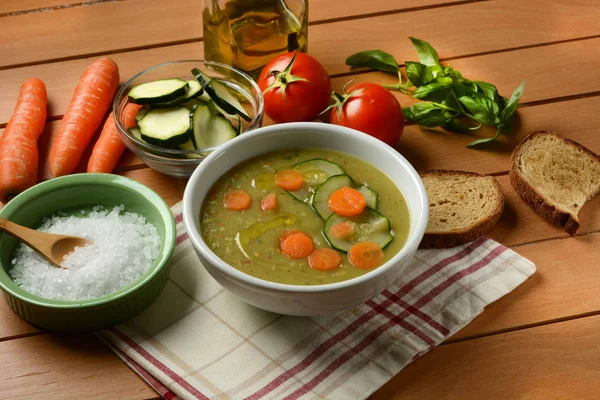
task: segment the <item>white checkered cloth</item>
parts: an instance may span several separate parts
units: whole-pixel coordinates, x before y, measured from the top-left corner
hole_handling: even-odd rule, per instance
[[[513,290],[535,272],[534,264],[502,245],[488,238],[481,238],[467,245],[445,250],[419,250],[410,266],[400,280],[367,302],[347,311],[321,317],[294,317],[277,315],[250,306],[224,290],[205,270],[195,255],[182,223],[181,208],[180,204],[173,207],[178,229],[178,243],[173,255],[169,281],[160,297],[146,310],[129,322],[98,333],[112,350],[166,399],[295,399],[299,398],[354,399],[366,398],[394,376],[405,366],[429,351],[462,328],[482,312],[485,306]]]

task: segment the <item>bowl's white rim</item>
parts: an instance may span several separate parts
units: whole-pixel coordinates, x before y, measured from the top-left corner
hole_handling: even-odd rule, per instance
[[[256,287],[265,290],[292,293],[314,293],[334,291],[344,289],[362,284],[384,274],[404,259],[417,248],[424,234],[428,220],[428,199],[424,185],[419,175],[411,164],[396,150],[375,138],[358,131],[345,127],[329,124],[309,122],[296,122],[263,127],[246,133],[226,143],[210,154],[205,160],[194,172],[190,178],[184,192],[182,213],[185,228],[192,243],[223,275],[252,287]],[[195,187],[199,185],[205,172],[210,168],[212,160],[219,157],[233,147],[244,146],[247,141],[252,140],[257,136],[271,135],[283,129],[287,132],[304,131],[308,129],[324,131],[329,135],[341,135],[340,140],[347,136],[381,147],[381,151],[397,161],[399,165],[406,169],[418,191],[419,199],[424,213],[420,216],[410,216],[415,225],[404,246],[394,257],[381,266],[361,276],[341,282],[313,286],[285,284],[273,282],[254,277],[242,272],[225,262],[214,253],[203,240],[198,229],[194,229],[197,225],[195,218],[196,211],[192,209],[192,198],[195,192]],[[240,161],[232,161],[230,168],[236,166]]]

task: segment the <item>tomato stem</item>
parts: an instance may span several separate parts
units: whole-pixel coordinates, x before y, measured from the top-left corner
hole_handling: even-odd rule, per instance
[[[304,78],[296,76],[291,74],[291,70],[295,61],[297,52],[295,51],[289,63],[283,71],[279,71],[275,70],[269,72],[276,80],[264,90],[263,93],[264,94],[268,92],[277,88],[281,89],[283,98],[286,103],[286,89],[289,84],[295,82],[302,81],[311,83],[310,81]]]

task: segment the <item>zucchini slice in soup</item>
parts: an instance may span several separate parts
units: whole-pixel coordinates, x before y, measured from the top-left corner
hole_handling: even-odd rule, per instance
[[[367,207],[376,210],[378,209],[378,196],[377,192],[376,192],[365,185],[362,185],[357,188],[356,189],[364,195],[366,201]]]
[[[190,112],[186,107],[180,106],[175,107],[161,108],[151,108],[146,114],[138,123],[142,139],[149,143],[164,147],[173,147],[184,143],[189,140],[190,125]]]
[[[307,160],[294,165],[293,169],[297,170],[302,173],[305,181],[301,188],[295,191],[287,191],[296,199],[305,203],[311,203],[313,194],[317,188],[332,176],[344,174],[343,168],[338,164],[322,159],[319,158],[315,159]]]
[[[334,192],[344,187],[356,188],[356,185],[350,176],[343,174],[329,177],[326,181],[316,188],[315,193],[312,199],[311,205],[324,221],[333,213],[328,206],[329,199]],[[364,195],[368,208],[377,209],[377,198],[378,196],[376,192],[363,185],[356,189]]]
[[[172,79],[166,79],[142,83],[133,87],[128,94],[129,100],[136,104],[147,105],[169,102],[184,96],[189,85],[187,81],[177,78]]]
[[[330,209],[328,203],[332,193],[344,187],[354,187],[354,182],[350,176],[343,174],[341,175],[335,175],[329,178],[316,189],[311,204],[314,210],[325,220],[333,213]]]
[[[325,222],[323,233],[333,248],[347,253],[355,243],[368,241],[373,242],[384,248],[393,241],[394,237],[392,234],[390,221],[377,211],[367,207],[362,213],[356,216],[343,216],[336,214],[331,214]],[[340,237],[336,238],[332,232],[332,227],[339,223],[349,223],[352,227],[352,233],[345,237]]]

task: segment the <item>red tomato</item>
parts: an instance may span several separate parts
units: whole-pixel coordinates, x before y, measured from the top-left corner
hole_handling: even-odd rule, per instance
[[[390,146],[394,146],[401,136],[404,128],[404,119],[400,104],[390,91],[375,83],[362,83],[350,87],[345,95],[339,97],[338,105],[331,110],[330,123],[344,126],[361,131],[381,140]]]
[[[276,57],[267,64],[262,71],[258,80],[258,84],[264,96],[265,113],[276,122],[312,121],[327,107],[330,99],[331,85],[329,75],[323,66],[314,58],[306,53],[298,52],[289,52]]]

